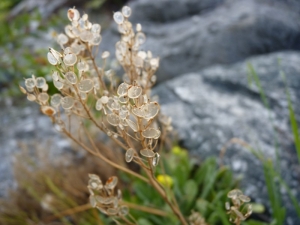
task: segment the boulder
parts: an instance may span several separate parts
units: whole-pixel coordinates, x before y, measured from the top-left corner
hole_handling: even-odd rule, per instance
[[[216,64],[221,64],[228,65],[245,59],[251,56],[259,55],[284,50],[299,50],[300,28],[300,3],[296,1],[248,0],[157,0],[150,1],[141,0],[137,0],[130,3],[132,10],[132,15],[130,19],[134,25],[140,22],[147,37],[147,40],[142,49],[151,50],[155,56],[159,56],[161,60],[160,67],[157,73],[160,81],[166,80],[184,73],[192,72]],[[103,33],[103,41],[100,47],[101,50],[108,50],[113,53],[115,44],[119,37],[117,26],[113,23],[110,29]]]

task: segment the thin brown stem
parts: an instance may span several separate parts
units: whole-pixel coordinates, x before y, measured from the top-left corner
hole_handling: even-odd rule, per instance
[[[129,207],[129,208],[134,209],[141,211],[146,212],[157,215],[162,216],[167,216],[168,214],[168,213],[161,210],[162,209],[157,209],[145,206],[139,205],[133,203],[127,202],[122,202]]]
[[[144,177],[139,174],[132,171],[113,162],[108,159],[98,152],[95,152],[89,148],[81,142],[80,142],[70,134],[67,130],[63,129],[63,131],[67,136],[84,149],[90,153],[98,157],[110,165],[131,175],[132,175],[146,182],[147,183],[149,183],[149,181],[148,179]]]

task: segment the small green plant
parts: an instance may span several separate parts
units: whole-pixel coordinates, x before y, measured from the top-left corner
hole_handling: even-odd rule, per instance
[[[146,39],[141,24],[137,24],[135,29],[128,19],[131,14],[131,9],[125,5],[120,12],[115,12],[113,16],[122,38],[116,44],[116,58],[125,71],[120,84],[113,71],[107,68],[110,54],[105,50],[101,55],[101,67],[95,62],[101,40],[101,26],[90,22],[87,14],[80,15],[79,11],[74,8],[68,10],[68,17],[72,24],[65,26],[65,34],[57,34],[56,39],[62,51],[50,48],[47,57],[49,62],[54,67],[52,75],[53,84],[59,92],[52,95],[48,93],[49,85],[43,77],[33,77],[25,79],[25,88],[20,86],[21,91],[26,94],[29,101],[33,101],[40,105],[42,112],[49,117],[58,130],[88,152],[121,172],[119,176],[134,186],[133,190],[122,190],[116,187],[120,179],[116,176],[112,176],[104,183],[97,174],[89,174],[90,206],[98,209],[118,224],[181,224],[185,225],[189,223],[194,225],[215,224],[229,224],[224,205],[227,195],[234,187],[232,176],[226,168],[218,169],[215,159],[208,159],[200,166],[189,160],[187,152],[176,146],[169,154],[163,151],[168,133],[172,130],[171,119],[160,113],[160,105],[151,95],[151,89],[156,80],[155,73],[159,65],[159,58],[153,56],[151,52],[139,50]],[[96,143],[98,131],[106,134],[117,147],[107,151],[114,152],[123,151],[125,163],[116,163],[104,154]],[[250,215],[251,211],[249,206],[246,213],[240,208],[242,195],[234,198],[229,194],[235,204],[228,209],[233,223],[238,225]],[[129,207],[139,210],[142,215],[130,211]],[[98,130],[92,134],[88,128],[92,126]]]

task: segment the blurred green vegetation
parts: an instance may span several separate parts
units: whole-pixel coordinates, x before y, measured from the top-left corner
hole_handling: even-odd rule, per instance
[[[55,29],[62,21],[62,17],[53,16],[47,20],[43,21],[39,12],[35,11],[28,13],[21,14],[14,18],[6,18],[7,14],[10,8],[9,7],[2,11],[1,17],[0,42],[0,52],[1,56],[0,65],[0,83],[1,91],[0,95],[6,97],[16,97],[21,94],[18,88],[18,84],[22,82],[23,78],[28,77],[32,74],[45,77],[51,71],[51,67],[48,63],[46,57],[47,48],[44,46],[40,49],[34,46],[35,42],[39,39],[43,40],[42,36],[48,35],[51,36],[51,29]],[[12,7],[14,4],[6,5]]]

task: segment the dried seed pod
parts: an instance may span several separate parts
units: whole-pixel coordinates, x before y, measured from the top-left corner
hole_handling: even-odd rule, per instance
[[[143,108],[143,109],[145,113],[144,118],[147,119],[151,119],[155,117],[158,113],[160,108],[159,104],[156,102],[151,102],[149,103],[144,105]]]
[[[92,90],[94,86],[94,84],[92,80],[90,79],[86,79],[81,81],[78,83],[78,89],[82,92],[86,92],[86,93]]]
[[[121,83],[118,88],[117,90],[117,94],[120,96],[128,95],[127,94],[129,85],[125,83]]]
[[[155,155],[156,154],[152,151],[148,149],[142,149],[141,151],[140,149],[140,154],[145,157],[149,158],[153,158]]]
[[[39,88],[43,89],[45,85],[47,85],[45,78],[41,77],[37,77],[39,78],[36,78],[35,82],[36,80],[36,87]]]
[[[138,127],[136,123],[135,123],[129,119],[126,119],[126,121],[129,127],[131,127],[131,129],[135,132],[139,131],[138,130]]]
[[[66,73],[65,76],[66,80],[71,84],[76,84],[77,82],[77,77],[75,73],[71,71],[70,71]]]
[[[134,99],[139,97],[142,93],[142,88],[138,86],[131,86],[128,90],[128,97]]]
[[[77,56],[73,53],[69,53],[65,55],[63,59],[63,63],[64,62],[66,66],[73,66],[77,61]]]
[[[61,99],[61,106],[65,109],[71,109],[74,105],[75,102],[73,98],[68,96],[67,96]]]
[[[118,182],[118,178],[115,176],[113,176],[109,178],[106,182],[105,187],[107,189],[111,189],[109,190],[114,189]]]
[[[157,166],[159,162],[160,156],[158,153],[155,153],[155,155],[152,159],[152,164],[153,166]]]
[[[107,115],[107,120],[110,124],[114,126],[118,126],[119,122],[120,124],[120,120],[119,116],[113,113]]]
[[[46,93],[40,93],[38,96],[38,100],[42,103],[46,103],[49,99],[49,95]]]
[[[151,138],[158,139],[160,137],[161,131],[153,128],[149,128],[145,130],[142,132],[143,137],[147,138]]]
[[[41,109],[42,113],[43,113],[48,116],[52,116],[56,114],[56,111],[53,107],[49,106],[42,106]]]
[[[125,157],[125,161],[129,163],[130,162],[131,162],[134,156],[134,149],[130,148],[126,151]]]

